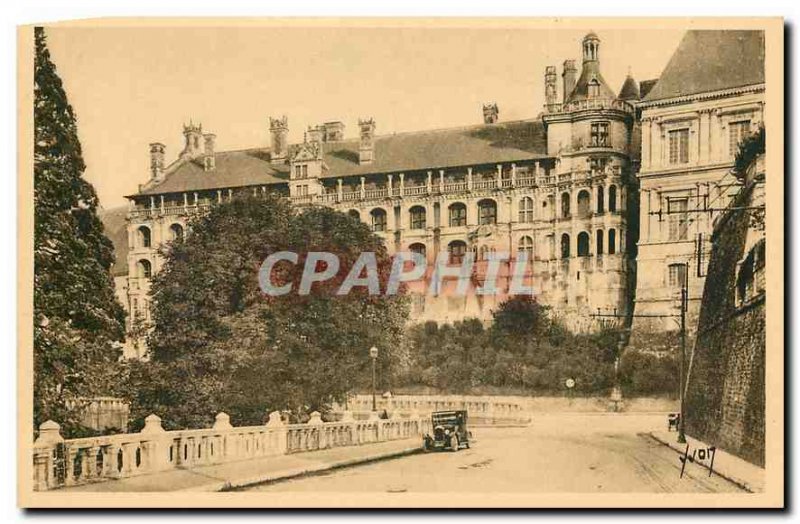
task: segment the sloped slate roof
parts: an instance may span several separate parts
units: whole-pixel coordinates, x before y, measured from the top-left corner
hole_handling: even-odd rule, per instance
[[[143,189],[139,194],[143,195],[205,190],[217,188],[231,188],[254,185],[268,185],[285,182],[288,177],[288,166],[273,164],[269,162],[269,155],[265,150],[252,149],[239,151],[217,152],[215,156],[215,170],[205,171],[200,159],[186,161],[167,174],[161,183]]]
[[[334,178],[381,173],[395,173],[407,171],[520,161],[546,157],[546,137],[542,121],[531,120],[380,136],[376,136],[374,158],[371,164],[359,164],[359,139],[323,143],[324,160],[328,168],[326,178]],[[185,162],[169,172],[161,183],[144,189],[138,194],[145,195],[284,183],[288,180],[289,165],[270,163],[270,152],[266,149],[253,149],[241,151],[218,152],[215,157],[216,169],[206,172],[199,160]]]
[[[645,98],[644,102],[666,99],[751,85],[765,83],[764,62],[764,31],[738,30],[693,30],[687,32],[666,67],[659,80]]]
[[[599,62],[591,62],[589,63],[584,63],[582,68],[581,75],[578,80],[575,87],[567,100],[567,103],[580,100],[584,100],[589,98],[589,83],[594,79],[598,80],[600,91],[598,98],[605,99],[616,99],[615,94],[603,77],[599,70]]]
[[[534,120],[475,126],[470,127],[389,135],[376,137],[374,159],[371,164],[361,165],[358,161],[358,139],[324,144],[325,161],[329,169],[327,177],[341,177],[374,173],[386,173],[508,162],[546,157],[546,137],[542,122]]]
[[[640,98],[645,98],[655,85],[658,81],[658,79],[650,79],[641,81],[639,86],[640,92]]]
[[[638,100],[640,95],[639,89],[638,85],[632,76],[628,75],[625,80],[618,96],[619,99],[624,100]]]
[[[113,242],[115,260],[111,270],[113,276],[127,275],[128,271],[127,257],[128,251],[128,239],[126,218],[128,210],[126,206],[99,211],[98,215],[104,226],[104,233]]]

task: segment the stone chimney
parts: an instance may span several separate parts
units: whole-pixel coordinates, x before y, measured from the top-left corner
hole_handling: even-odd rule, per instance
[[[360,136],[359,153],[359,164],[368,164],[373,162],[374,156],[375,132],[376,125],[373,119],[369,118],[370,119],[359,119]]]
[[[271,150],[271,161],[276,162],[281,162],[286,160],[288,156],[288,120],[285,114],[280,118],[270,118]]]
[[[208,133],[203,135],[204,139],[204,144],[203,163],[205,171],[210,171],[215,169],[215,141],[216,137],[213,133]]]
[[[324,126],[317,126],[313,127],[309,126],[306,135],[306,141],[310,143],[314,143],[318,144],[322,142],[324,135]]]
[[[554,111],[557,104],[557,87],[556,83],[557,81],[556,66],[547,66],[545,72],[545,94],[547,111],[550,112]]]
[[[493,124],[497,122],[499,117],[499,112],[497,104],[493,102],[483,104],[483,112],[484,124]]]
[[[150,156],[150,164],[151,178],[155,180],[159,180],[163,177],[165,162],[165,145],[157,142],[149,144]]]
[[[577,79],[577,69],[574,60],[565,60],[563,64],[563,71],[562,75],[563,83],[563,102],[566,103],[566,102],[573,91],[575,87]]]
[[[333,121],[323,123],[324,131],[323,141],[327,142],[334,141],[340,141],[344,140],[344,130],[345,126],[343,122],[339,121]]]
[[[184,149],[181,153],[181,157],[196,158],[202,154],[202,140],[203,142],[202,124],[195,125],[190,121],[189,125],[184,124],[184,128],[183,132],[185,139]]]

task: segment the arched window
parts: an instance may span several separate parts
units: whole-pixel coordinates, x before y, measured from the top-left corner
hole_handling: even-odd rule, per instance
[[[172,241],[179,241],[183,239],[184,233],[184,229],[181,224],[175,223],[170,226],[170,233]]]
[[[489,259],[489,255],[490,251],[489,247],[486,245],[481,245],[478,251],[477,260],[480,261],[485,261]]]
[[[591,197],[590,193],[586,190],[581,190],[578,194],[578,217],[586,217],[590,215],[591,211],[590,207],[591,205]]]
[[[617,208],[617,189],[615,185],[611,185],[609,188],[608,203],[608,207],[610,212],[616,212]]]
[[[370,213],[371,217],[372,231],[377,232],[385,232],[387,228],[387,216],[385,210],[379,208],[375,208]]]
[[[138,276],[141,278],[151,278],[152,274],[152,267],[150,261],[145,259],[141,259],[137,264]]]
[[[149,228],[145,226],[140,226],[137,231],[138,242],[138,246],[146,248],[151,247],[151,232]]]
[[[614,228],[608,230],[608,254],[616,254],[616,232]]]
[[[464,203],[452,203],[448,208],[449,212],[449,227],[465,226],[467,222],[467,209]]]
[[[358,210],[352,209],[348,211],[348,215],[356,220],[360,221],[361,219],[360,213]]]
[[[567,191],[561,194],[561,212],[562,218],[568,218],[571,216],[570,211],[570,195]]]
[[[604,196],[604,186],[597,186],[597,213],[602,213],[605,211]]]
[[[529,197],[525,197],[520,200],[519,207],[519,222],[526,223],[533,222],[534,206],[533,200]]]
[[[497,223],[497,205],[495,201],[490,199],[485,199],[478,202],[479,220],[479,225],[489,225]]]
[[[518,248],[518,252],[526,254],[528,262],[533,259],[533,239],[529,236],[522,236],[519,242]]]
[[[604,232],[602,229],[598,229],[596,233],[596,255],[602,255],[604,251],[604,245],[603,247],[604,239]]]
[[[414,243],[409,246],[409,252],[419,254],[425,257],[426,253],[426,248],[425,244],[421,243]]]
[[[565,259],[570,257],[570,238],[569,234],[565,233],[561,235],[561,258]]]
[[[461,264],[463,260],[466,253],[467,249],[466,243],[462,241],[457,240],[452,242],[448,245],[449,261],[450,264]]]
[[[584,257],[589,256],[590,243],[589,234],[586,232],[582,232],[578,234],[577,243],[577,255],[580,257]]]
[[[414,206],[409,210],[410,216],[410,225],[411,229],[426,229],[426,209],[421,206]]]

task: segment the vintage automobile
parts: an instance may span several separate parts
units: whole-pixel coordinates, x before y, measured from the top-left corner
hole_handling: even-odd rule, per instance
[[[471,433],[467,428],[467,423],[468,415],[466,410],[458,410],[456,411],[442,411],[432,413],[432,421],[433,435],[427,434],[423,438],[424,449],[427,451],[449,449],[452,451],[457,451],[462,448],[470,448]]]

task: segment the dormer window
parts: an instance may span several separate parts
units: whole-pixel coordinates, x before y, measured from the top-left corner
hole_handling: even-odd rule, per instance
[[[594,98],[599,97],[600,93],[600,84],[596,79],[592,79],[588,85],[588,94],[589,98]]]

